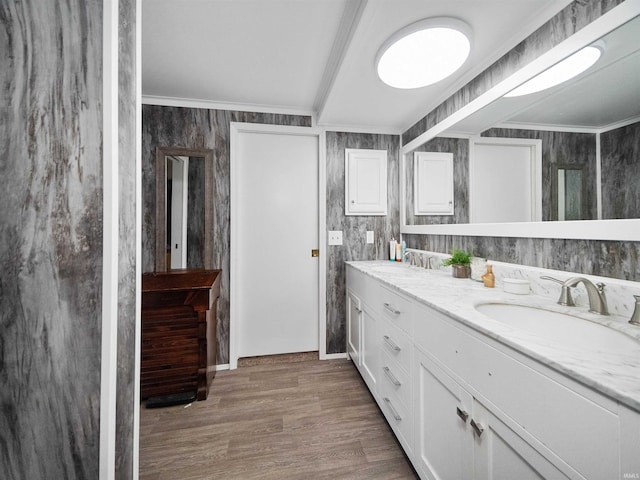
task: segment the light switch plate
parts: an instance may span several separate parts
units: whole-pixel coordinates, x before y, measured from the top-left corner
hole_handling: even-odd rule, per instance
[[[329,231],[328,234],[328,244],[331,245],[342,245],[343,243],[342,231]]]
[[[366,234],[366,243],[369,244],[373,244],[374,242],[374,231],[367,231]]]

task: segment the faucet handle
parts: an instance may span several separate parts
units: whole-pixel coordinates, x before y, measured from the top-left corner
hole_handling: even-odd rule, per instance
[[[557,303],[564,306],[575,306],[575,303],[572,298],[570,290],[571,287],[567,285],[563,281],[547,276],[541,276],[540,279],[545,280],[549,280],[557,283],[561,285],[561,293],[559,299]]]
[[[557,283],[562,285],[564,282],[561,280],[548,276],[541,276],[540,279],[545,280],[549,280]]]

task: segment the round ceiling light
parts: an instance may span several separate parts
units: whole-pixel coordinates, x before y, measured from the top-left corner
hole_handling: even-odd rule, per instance
[[[526,95],[547,89],[567,81],[585,71],[597,62],[603,52],[599,47],[589,46],[582,49],[528,81],[503,96],[508,97],[514,97]]]
[[[419,88],[436,83],[451,75],[463,65],[470,53],[470,47],[471,29],[467,24],[457,19],[442,17],[423,20],[410,25],[397,32],[381,47],[376,59],[376,65],[379,78],[386,84],[394,88],[405,89]]]

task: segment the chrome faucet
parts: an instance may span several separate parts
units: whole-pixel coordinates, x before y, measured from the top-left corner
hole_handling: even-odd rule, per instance
[[[589,302],[589,312],[604,315],[608,315],[608,310],[604,291],[605,283],[600,283],[594,284],[586,278],[582,277],[572,277],[564,281],[564,282],[551,277],[544,276],[540,279],[550,280],[560,284],[562,288],[560,299],[558,301],[559,304],[569,306],[575,306],[569,288],[577,286],[578,283],[583,283],[587,291]]]

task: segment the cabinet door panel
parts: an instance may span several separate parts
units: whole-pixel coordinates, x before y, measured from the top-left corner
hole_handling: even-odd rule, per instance
[[[347,297],[347,350],[348,354],[356,366],[360,367],[360,357],[361,313],[361,303],[359,298],[352,292],[348,290]]]
[[[416,350],[415,417],[417,421],[417,429],[414,449],[419,467],[428,479],[472,479],[473,461],[473,437],[465,415],[470,415],[472,404],[472,397],[466,392],[425,354]]]
[[[363,305],[362,312],[361,357],[361,373],[364,379],[372,393],[376,394],[376,382],[378,370],[379,344],[377,329],[376,320],[366,305]]]
[[[559,480],[572,478],[579,479],[583,478],[565,464],[565,473],[557,468],[488,410],[476,401],[473,408],[473,418],[484,429],[480,437],[475,433],[476,450],[474,470],[474,480],[500,480],[507,479],[530,480],[539,480],[548,479]]]

